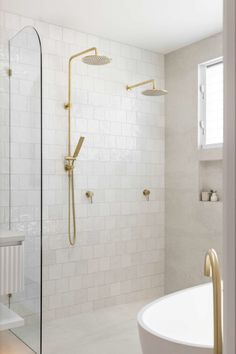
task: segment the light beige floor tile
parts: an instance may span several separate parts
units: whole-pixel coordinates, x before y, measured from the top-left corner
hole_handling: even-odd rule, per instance
[[[14,335],[11,332],[7,331],[2,331],[4,332],[0,332],[0,354],[33,354],[35,353],[31,350]]]
[[[44,334],[43,338],[44,346],[44,354],[79,354],[141,354],[141,349],[139,341],[137,325],[137,313],[148,301],[127,304],[83,314],[51,322],[44,325]]]

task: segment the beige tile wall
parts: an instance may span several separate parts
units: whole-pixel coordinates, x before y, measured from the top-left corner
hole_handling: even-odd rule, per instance
[[[165,55],[165,66],[166,88],[169,92],[166,98],[166,130],[165,140],[166,144],[165,161],[166,223],[166,263],[165,282],[166,292],[170,292],[204,282],[203,269],[204,254],[208,248],[213,247],[221,254],[222,248],[222,203],[206,204],[199,202],[199,163],[197,159],[197,134],[198,114],[197,97],[198,85],[198,64],[214,58],[222,56],[222,35],[218,34]],[[215,169],[215,174],[210,180],[216,182],[217,187],[221,183],[222,171]]]

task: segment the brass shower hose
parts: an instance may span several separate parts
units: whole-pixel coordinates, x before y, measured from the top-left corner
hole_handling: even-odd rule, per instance
[[[74,173],[73,169],[74,165],[74,160],[72,163],[72,168],[70,172],[69,170],[68,183],[68,234],[69,242],[71,246],[74,246],[76,242],[76,233],[75,206],[74,187]],[[72,208],[72,212],[73,230],[73,237],[71,234],[71,210]]]

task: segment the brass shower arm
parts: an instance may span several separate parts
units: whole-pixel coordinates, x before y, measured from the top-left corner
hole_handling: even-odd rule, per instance
[[[138,87],[151,83],[153,84],[153,89],[156,89],[156,84],[154,79],[149,79],[151,80],[147,80],[133,85],[127,85],[126,88],[127,90],[131,90],[137,87]]]
[[[95,52],[95,55],[97,55],[97,48],[95,47],[91,47],[93,48],[90,48],[81,52],[77,53],[73,55],[69,58],[68,71],[68,102],[64,104],[64,108],[66,109],[69,109],[71,106],[71,65],[72,61],[78,57],[93,51]]]
[[[96,56],[97,54],[97,48],[95,47],[91,47],[93,48],[90,48],[81,52],[77,53],[73,55],[69,58],[69,62],[70,64],[72,60],[80,56],[88,53],[94,51]]]

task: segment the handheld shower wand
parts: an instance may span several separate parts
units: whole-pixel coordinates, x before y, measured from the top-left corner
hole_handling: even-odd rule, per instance
[[[73,155],[71,155],[71,93],[71,69],[72,61],[76,58],[80,56],[84,55],[90,52],[94,52],[94,54],[84,56],[82,59],[83,62],[90,65],[104,65],[110,63],[111,59],[105,56],[98,55],[97,48],[93,47],[71,56],[69,59],[68,68],[68,101],[64,104],[64,108],[68,111],[68,154],[65,158],[65,169],[68,173],[68,236],[69,242],[71,246],[75,245],[76,241],[76,224],[75,205],[74,182],[74,163],[80,151],[85,138],[80,136],[80,138]],[[71,235],[71,210],[72,208],[73,231],[73,238]]]
[[[77,144],[76,148],[74,152],[73,157],[74,158],[76,159],[80,151],[85,138],[84,137],[80,137],[80,138]]]

